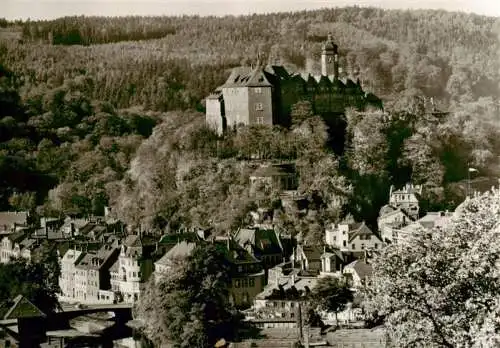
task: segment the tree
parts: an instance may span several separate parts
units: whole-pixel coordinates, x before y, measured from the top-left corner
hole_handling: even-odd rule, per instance
[[[146,337],[156,344],[163,344],[169,342],[176,347],[208,347],[221,338],[231,339],[238,326],[237,317],[229,302],[228,284],[230,280],[230,268],[223,251],[213,244],[199,245],[188,258],[186,263],[175,266],[168,274],[163,276],[158,283],[151,282],[147,287],[145,295],[140,300],[134,310],[134,316],[144,322],[142,330]]]
[[[15,192],[9,199],[9,203],[15,210],[20,211],[29,211],[27,212],[33,211],[36,205],[36,194],[35,192],[31,192],[19,193]]]
[[[345,309],[347,303],[353,301],[353,292],[349,287],[346,281],[335,277],[328,276],[319,279],[316,285],[312,290],[311,295],[311,301],[319,310],[327,312],[334,312],[336,316],[336,320],[338,323],[337,316],[338,313]]]
[[[367,300],[363,306],[371,318],[384,317],[389,336],[396,346],[415,347],[487,347],[497,346],[500,342],[500,325],[497,319],[500,313],[500,273],[498,269],[500,250],[500,188],[467,200],[458,207],[447,228],[440,230],[430,230],[422,229],[394,244],[387,246],[373,262],[373,277],[366,294]]]
[[[291,110],[291,119],[292,127],[296,127],[302,123],[306,120],[314,116],[313,108],[310,101],[300,101],[292,105]]]
[[[0,311],[3,316],[8,309],[13,305],[12,301],[16,296],[21,295],[25,297],[46,314],[52,313],[58,305],[56,292],[51,281],[47,277],[51,271],[46,264],[40,262],[30,263],[23,259],[19,259],[7,264],[0,264]]]

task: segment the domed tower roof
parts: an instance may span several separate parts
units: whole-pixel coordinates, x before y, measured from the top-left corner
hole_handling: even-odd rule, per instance
[[[322,47],[323,51],[332,51],[335,53],[337,53],[337,45],[334,43],[333,38],[331,33],[329,33],[327,39],[324,43]]]

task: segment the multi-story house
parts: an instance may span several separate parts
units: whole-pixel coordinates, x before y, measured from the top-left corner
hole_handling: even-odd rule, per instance
[[[381,208],[377,222],[379,234],[384,242],[394,242],[397,238],[397,231],[414,222],[419,218],[419,197],[422,192],[422,187],[418,185],[407,184],[405,187],[396,191],[392,185],[390,191],[389,203]]]
[[[305,100],[311,102],[315,113],[323,116],[328,123],[329,117],[344,113],[345,109],[351,107],[362,110],[368,106],[381,108],[382,104],[379,98],[362,90],[361,81],[357,78],[358,70],[354,68],[351,75],[357,82],[349,78],[343,78],[339,73],[339,62],[338,47],[333,41],[330,34],[322,47],[321,60],[321,74],[313,74],[289,73],[283,66],[275,65],[264,67],[260,62],[254,67],[239,67],[234,69],[224,84],[216,88],[215,92],[206,97],[206,120],[209,126],[221,134],[225,129],[240,125],[274,125],[278,124],[286,126],[291,125],[291,108],[296,102]]]
[[[231,281],[229,288],[230,301],[236,306],[242,308],[250,307],[256,295],[261,292],[265,285],[265,274],[262,262],[255,256],[247,250],[239,245],[231,236],[213,238],[213,243],[223,252],[227,260],[230,265]]]
[[[84,303],[110,303],[115,300],[114,294],[111,290],[110,277],[110,269],[112,265],[116,260],[118,255],[118,248],[108,245],[104,245],[98,250],[90,252],[70,249],[66,252],[61,261],[61,275],[59,281],[62,294],[61,298],[72,301],[76,301]]]
[[[405,211],[412,219],[416,220],[419,216],[419,201],[418,197],[422,194],[422,186],[418,185],[406,184],[402,189],[396,190],[391,184],[389,202],[389,206]]]
[[[61,265],[61,274],[59,278],[59,286],[61,290],[61,298],[74,300],[76,298],[75,283],[76,268],[76,264],[84,255],[82,251],[73,249],[68,249],[61,259],[60,263]]]
[[[268,269],[282,262],[284,257],[286,257],[279,233],[272,226],[266,225],[257,225],[252,227],[239,229],[234,235],[233,238],[236,243],[261,262],[264,268]]]
[[[118,295],[118,299],[128,303],[135,303],[139,298],[144,284],[149,278],[153,272],[153,263],[151,255],[153,250],[149,250],[148,246],[144,245],[139,235],[129,235],[121,246],[119,256],[117,260],[110,269],[111,277],[111,288]]]
[[[337,248],[345,252],[362,252],[368,249],[380,249],[383,243],[379,236],[372,231],[364,222],[359,223],[333,224],[330,227],[326,229],[325,236],[325,241],[327,245]]]
[[[299,328],[301,315],[305,313],[302,308],[307,295],[317,284],[318,278],[309,276],[300,276],[292,273],[290,277],[280,279],[279,283],[271,283],[260,293],[256,296],[251,310],[246,312],[246,319],[250,321],[260,328]]]

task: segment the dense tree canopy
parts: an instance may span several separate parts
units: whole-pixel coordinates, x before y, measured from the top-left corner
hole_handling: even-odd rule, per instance
[[[442,230],[436,229],[431,231],[422,229],[383,250],[373,263],[374,272],[365,309],[374,316],[385,316],[385,324],[392,340],[397,346],[414,347],[428,347],[434,345],[440,347],[474,347],[497,346],[500,342],[498,321],[500,292],[498,267],[499,263],[500,189],[493,189],[492,191],[465,201],[457,209],[448,228]]]
[[[27,262],[23,259],[19,259],[7,264],[0,264],[0,315],[4,316],[13,304],[13,299],[19,295],[23,295],[43,312],[49,314],[55,311],[59,304],[56,295],[59,291],[58,280],[60,270],[57,257],[54,259],[51,249],[47,248],[46,254],[42,255],[40,259],[33,263]]]
[[[463,195],[459,183],[467,177],[467,166],[477,167],[481,176],[494,176],[499,174],[498,157],[499,145],[498,104],[499,69],[498,62],[500,24],[495,18],[442,11],[393,11],[352,7],[340,9],[234,17],[128,17],[122,18],[70,17],[47,21],[31,21],[1,24],[22,35],[22,41],[0,34],[0,209],[30,209],[44,203],[44,213],[77,215],[102,214],[104,205],[112,204],[127,222],[155,225],[210,225],[215,221],[222,229],[244,223],[248,210],[277,201],[268,193],[256,200],[247,198],[248,174],[255,169],[252,160],[296,161],[301,180],[299,190],[316,206],[304,215],[275,213],[288,228],[302,224],[301,231],[319,232],[323,221],[343,216],[345,206],[356,218],[375,222],[379,207],[386,202],[389,184],[401,185],[409,181],[424,184],[424,209],[450,209]],[[280,62],[292,71],[318,70],[320,46],[330,31],[339,45],[343,77],[360,78],[364,89],[384,99],[385,113],[346,114],[347,133],[344,152],[342,130],[324,128],[306,101],[293,105],[292,131],[277,128],[249,127],[221,139],[202,126],[203,112],[203,98],[226,79],[232,66],[253,64],[261,51],[269,63]],[[424,101],[415,96],[434,96],[437,106],[452,113],[431,118]],[[336,138],[324,141],[327,134]]]
[[[230,268],[223,251],[214,245],[197,246],[184,264],[179,264],[167,273],[156,284],[154,279],[149,283],[144,294],[134,309],[134,317],[143,322],[142,331],[154,344],[159,345],[170,343],[177,347],[212,347],[216,340],[223,338],[228,339],[233,338],[238,327],[238,316],[232,309],[229,301],[228,286],[230,279]]]

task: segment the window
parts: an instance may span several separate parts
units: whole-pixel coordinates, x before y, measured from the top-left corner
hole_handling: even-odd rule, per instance
[[[355,244],[353,242],[352,247],[353,251],[355,248]]]
[[[259,87],[258,87],[254,89],[255,93],[257,94],[261,94],[262,93],[262,89]]]
[[[239,288],[240,286],[240,280],[238,279],[236,280],[235,281],[235,288]]]
[[[256,103],[255,106],[255,110],[258,111],[263,111],[263,103]]]
[[[264,117],[260,116],[259,116],[255,118],[257,119],[256,120],[257,124],[264,124]]]
[[[294,308],[294,302],[291,302],[290,305],[291,308]],[[293,313],[292,312],[292,314],[293,314]]]
[[[249,287],[254,287],[255,285],[255,280],[253,279],[249,279]]]
[[[365,243],[361,244],[361,250],[364,250],[365,248],[365,244],[363,244]]]
[[[346,243],[347,243],[344,239],[343,244],[343,246],[346,247],[347,246]]]
[[[294,318],[294,314],[296,314],[292,312],[291,314],[290,312],[290,317],[293,318]]]
[[[376,242],[374,245],[375,250],[376,249],[378,248],[378,244]]]

